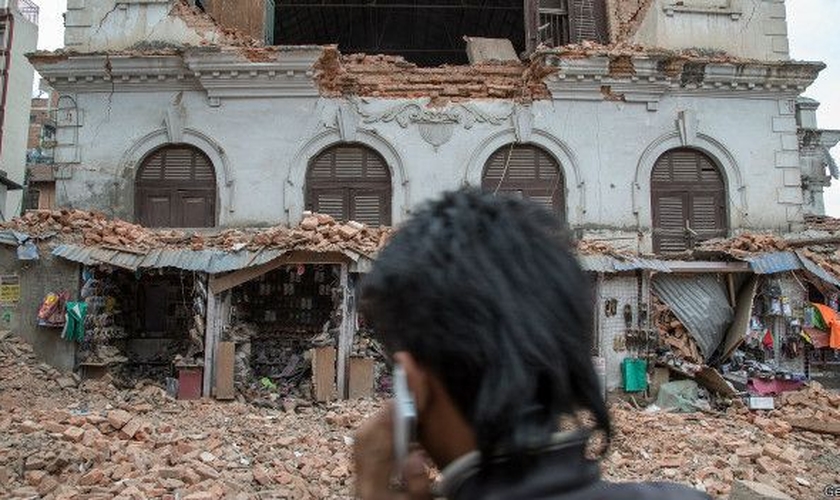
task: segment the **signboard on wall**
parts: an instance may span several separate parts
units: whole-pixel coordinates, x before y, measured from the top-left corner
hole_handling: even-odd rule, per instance
[[[4,275],[0,277],[0,304],[16,304],[20,301],[21,295],[20,278],[16,275]]]

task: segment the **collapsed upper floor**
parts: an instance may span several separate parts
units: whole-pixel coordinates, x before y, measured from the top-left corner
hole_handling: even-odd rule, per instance
[[[397,55],[421,66],[464,63],[483,54],[468,53],[465,37],[509,40],[510,49],[490,55],[500,58],[515,58],[529,55],[541,47],[556,47],[587,42],[608,45],[633,45],[679,51],[690,50],[705,54],[725,54],[733,57],[766,61],[789,60],[785,0],[426,0],[411,2],[399,0],[323,2],[312,0],[99,0],[69,2],[66,17],[65,47],[78,52],[114,51],[190,45],[280,45],[285,46],[336,45],[343,54],[359,53]]]

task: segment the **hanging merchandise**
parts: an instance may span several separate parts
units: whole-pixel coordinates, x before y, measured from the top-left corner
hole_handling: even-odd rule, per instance
[[[774,345],[774,341],[772,333],[770,329],[767,329],[762,340],[764,347],[768,349],[772,349]]]
[[[62,335],[63,339],[79,342],[83,342],[85,330],[84,326],[87,310],[87,304],[84,302],[67,302],[66,307],[66,321]]]
[[[49,292],[44,299],[38,313],[38,322],[39,326],[50,327],[62,327],[65,323],[64,305],[69,299],[69,292],[64,291],[60,293]]]
[[[790,300],[787,296],[782,296],[780,299],[781,305],[782,315],[788,318],[792,316],[792,310]]]
[[[812,303],[814,307],[816,307],[821,317],[823,323],[827,326],[826,330],[830,331],[830,337],[829,344],[832,349],[840,349],[840,319],[837,312],[826,305],[820,304]]]

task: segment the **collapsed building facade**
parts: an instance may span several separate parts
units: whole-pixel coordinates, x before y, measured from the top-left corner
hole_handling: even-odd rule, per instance
[[[66,16],[66,50],[30,55],[30,60],[60,95],[56,112],[55,185],[56,206],[93,211],[156,228],[191,228],[199,235],[281,224],[310,231],[331,216],[342,241],[382,226],[398,226],[418,204],[444,191],[468,185],[536,200],[564,219],[581,242],[581,261],[594,283],[597,331],[593,354],[602,364],[606,388],[620,387],[625,359],[649,359],[665,344],[681,355],[678,370],[694,373],[707,362],[723,362],[748,336],[758,280],[780,280],[776,295],[798,303],[770,329],[776,341],[768,357],[781,366],[783,341],[809,301],[831,302],[840,283],[826,262],[787,247],[784,239],[746,253],[735,252],[738,239],[704,252],[702,242],[753,233],[834,237],[808,217],[824,215],[823,190],[837,172],[828,150],[840,140],[840,132],[819,129],[814,114],[819,103],[800,97],[824,65],[789,60],[784,0],[637,0],[595,0],[325,5],[300,1],[250,1],[235,11],[221,1],[112,1],[71,3]],[[117,232],[107,241],[90,237],[49,249],[58,259],[125,274],[126,286],[151,316],[179,301],[168,327],[154,318],[126,320],[146,331],[197,339],[201,348],[184,346],[177,355],[204,366],[202,392],[213,394],[219,342],[228,341],[250,351],[252,378],[294,379],[300,374],[298,358],[319,334],[338,347],[335,362],[328,352],[310,355],[311,370],[334,364],[338,395],[350,393],[350,354],[364,321],[356,316],[353,286],[376,252],[305,246],[292,250],[248,243],[217,246],[211,256],[188,235],[139,250]],[[785,253],[784,265],[762,266],[761,256],[769,251]],[[166,352],[147,361],[171,364],[176,353]],[[96,269],[87,269],[83,283],[102,281]],[[72,223],[59,226],[59,234],[79,231]],[[146,354],[161,352],[158,334]],[[142,271],[162,278],[131,278]],[[711,327],[696,318],[718,317]]]

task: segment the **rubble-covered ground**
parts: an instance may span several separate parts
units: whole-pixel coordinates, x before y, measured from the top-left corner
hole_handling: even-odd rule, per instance
[[[356,401],[318,405],[294,399],[270,409],[243,403],[174,401],[155,385],[141,385],[131,390],[118,390],[106,382],[78,381],[38,362],[27,344],[0,332],[0,497],[61,499],[130,498],[214,499],[224,498],[352,498],[351,440],[355,427],[380,405],[375,401]],[[734,479],[752,479],[773,485],[798,499],[820,498],[825,485],[840,483],[840,448],[835,437],[793,430],[786,419],[794,417],[833,422],[840,420],[840,397],[814,387],[784,398],[785,405],[778,411],[760,414],[732,408],[726,413],[673,414],[664,412],[646,413],[621,402],[613,406],[615,436],[604,463],[605,477],[614,480],[664,480],[681,482],[707,490],[714,498],[726,498]]]

